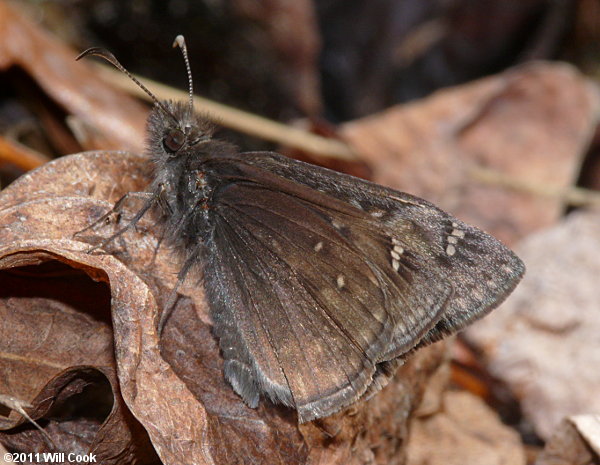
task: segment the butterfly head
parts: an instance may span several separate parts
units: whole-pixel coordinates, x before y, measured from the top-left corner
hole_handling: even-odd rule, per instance
[[[215,128],[213,124],[206,119],[196,114],[190,106],[182,102],[163,101],[160,105],[155,105],[148,119],[147,129],[149,140],[149,152],[155,156],[160,153],[160,158],[171,158],[183,156],[201,151],[203,146],[212,141]]]
[[[78,60],[88,55],[94,55],[102,57],[126,75],[148,95],[156,103],[148,119],[147,131],[149,136],[149,152],[156,158],[164,159],[177,158],[203,150],[201,146],[211,142],[215,127],[205,118],[196,115],[194,111],[193,82],[184,36],[178,35],[172,45],[181,49],[185,62],[189,84],[189,101],[185,104],[181,102],[161,101],[151,92],[135,77],[121,65],[111,52],[101,48],[90,48],[79,55],[76,59]]]

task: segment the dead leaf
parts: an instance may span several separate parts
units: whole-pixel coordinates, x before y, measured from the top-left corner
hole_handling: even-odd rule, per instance
[[[518,434],[508,427],[502,424],[495,413],[478,398],[466,392],[457,392],[447,391],[443,397],[443,407],[440,411],[432,415],[414,419],[411,425],[407,465],[526,465],[525,454]]]
[[[569,465],[573,464],[582,465],[596,465],[600,464],[600,415],[577,415],[564,420],[555,431],[538,457],[535,463],[537,465]]]
[[[600,214],[596,211],[572,213],[562,224],[531,236],[520,244],[517,250],[529,270],[520,285],[500,309],[468,329],[466,333],[467,338],[482,350],[492,374],[507,383],[520,402],[523,413],[533,424],[537,433],[544,439],[548,439],[562,419],[575,414],[600,413],[600,372],[592,368],[600,365],[600,322],[598,315],[600,264],[597,259],[600,255]]]
[[[4,246],[0,248],[0,308],[2,351],[0,358],[0,392],[31,406],[25,409],[29,417],[44,425],[42,433],[14,408],[6,418],[0,417],[0,440],[14,451],[31,452],[56,452],[95,453],[101,463],[133,463],[133,459],[148,463],[154,462],[155,455],[144,431],[125,406],[117,382],[108,310],[110,305],[108,291],[102,283],[94,282],[81,273],[56,261],[50,250],[9,251]],[[0,235],[3,241],[8,238],[4,231]]]
[[[52,99],[95,131],[102,134],[102,148],[124,149],[139,152],[143,151],[143,137],[147,110],[133,99],[111,88],[98,79],[97,74],[88,64],[74,61],[80,52],[70,49],[19,13],[17,9],[4,1],[0,1],[0,69],[17,66],[25,70]]]
[[[526,193],[512,192],[503,186],[479,183],[470,172],[477,167],[490,168],[518,180],[559,190],[571,186],[576,179],[583,156],[595,129],[600,111],[600,101],[596,89],[569,65],[538,63],[525,66],[466,85],[441,91],[422,101],[389,109],[385,112],[343,125],[340,131],[371,167],[374,181],[425,198],[462,219],[483,228],[510,244],[534,231],[555,223],[562,213],[564,206],[560,201]]]
[[[21,178],[0,195],[0,266],[11,269],[28,265],[37,270],[40,264],[61,262],[109,285],[111,295],[114,347],[120,390],[127,406],[147,431],[163,463],[228,463],[251,460],[261,463],[303,463],[342,464],[363,463],[365,458],[374,457],[381,463],[400,462],[406,438],[408,418],[417,406],[430,379],[447,360],[444,342],[419,351],[399,371],[394,381],[372,399],[325,420],[298,427],[295,415],[288,409],[263,403],[256,410],[248,408],[223,379],[221,354],[210,330],[210,320],[201,287],[193,279],[182,288],[182,297],[167,323],[161,340],[156,332],[157,316],[176,281],[177,261],[163,246],[153,262],[157,241],[151,216],[112,246],[114,256],[87,254],[88,245],[73,239],[72,234],[82,229],[111,208],[115,200],[127,191],[139,189],[149,182],[148,163],[141,157],[121,152],[89,152],[59,159]],[[110,234],[116,226],[109,221],[94,232]],[[65,298],[76,285],[61,289],[61,300]],[[28,378],[17,369],[12,376]],[[15,299],[9,291],[6,299]]]

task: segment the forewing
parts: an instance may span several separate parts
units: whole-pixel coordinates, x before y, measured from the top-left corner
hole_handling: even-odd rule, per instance
[[[287,158],[271,152],[243,153],[246,162],[285,177],[290,177],[297,182],[354,205],[371,215],[376,224],[391,231],[399,237],[418,255],[432,257],[431,265],[452,284],[454,291],[444,310],[444,314],[434,328],[422,339],[421,346],[433,342],[448,334],[458,331],[477,319],[482,317],[498,305],[510,294],[525,272],[524,264],[514,253],[495,238],[475,227],[463,223],[425,200],[357,178]]]
[[[331,414],[360,397],[371,383],[377,364],[399,356],[412,349],[437,322],[452,291],[451,285],[435,271],[430,258],[411,251],[401,236],[394,235],[386,228],[376,228],[371,216],[350,204],[250,165],[232,168],[222,161],[222,166],[213,166],[225,182],[213,195],[211,210],[214,233],[207,250],[205,279],[212,281],[207,287],[217,334],[226,360],[225,373],[235,389],[250,405],[256,405],[259,393],[297,409],[301,422]]]

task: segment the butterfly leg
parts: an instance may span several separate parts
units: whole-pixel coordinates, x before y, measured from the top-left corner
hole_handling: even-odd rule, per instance
[[[122,228],[87,251],[89,254],[105,246],[119,237],[138,223],[148,210],[155,205],[164,191],[164,186],[160,185],[156,191],[152,192],[129,192],[122,196],[115,204],[111,210],[88,226],[82,230],[77,232],[73,236],[75,237],[95,227],[99,224],[106,221],[112,214],[120,212],[127,201],[133,198],[138,198],[145,199],[144,205],[138,211],[130,221]]]
[[[158,255],[159,250],[165,238],[166,234],[164,230],[163,230],[157,240],[157,243],[153,253],[152,258],[150,262],[150,266],[152,267],[156,264],[156,260]]]
[[[157,327],[159,336],[161,335],[165,325],[171,314],[175,306],[177,300],[179,288],[185,279],[192,266],[198,262],[204,245],[203,243],[199,243],[188,255],[184,263],[177,276],[177,282],[172,290],[161,314],[159,322]]]

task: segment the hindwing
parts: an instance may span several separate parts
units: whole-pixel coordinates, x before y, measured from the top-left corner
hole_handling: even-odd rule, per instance
[[[224,355],[226,377],[249,405],[256,406],[261,392],[274,401],[297,408],[301,422],[331,414],[359,398],[372,383],[378,365],[403,356],[424,340],[438,338],[438,333],[455,330],[442,321],[448,317],[448,308],[461,290],[446,271],[454,265],[443,244],[444,222],[436,234],[424,230],[416,212],[401,217],[400,212],[416,208],[433,209],[449,226],[457,222],[425,202],[398,196],[403,194],[389,189],[386,205],[381,192],[368,192],[373,185],[317,167],[299,165],[312,175],[312,183],[285,177],[288,163],[298,163],[275,154],[239,154],[240,159],[215,159],[210,168],[220,180],[210,200],[212,235],[206,250],[205,278],[217,335]],[[462,222],[456,229],[472,233]]]

